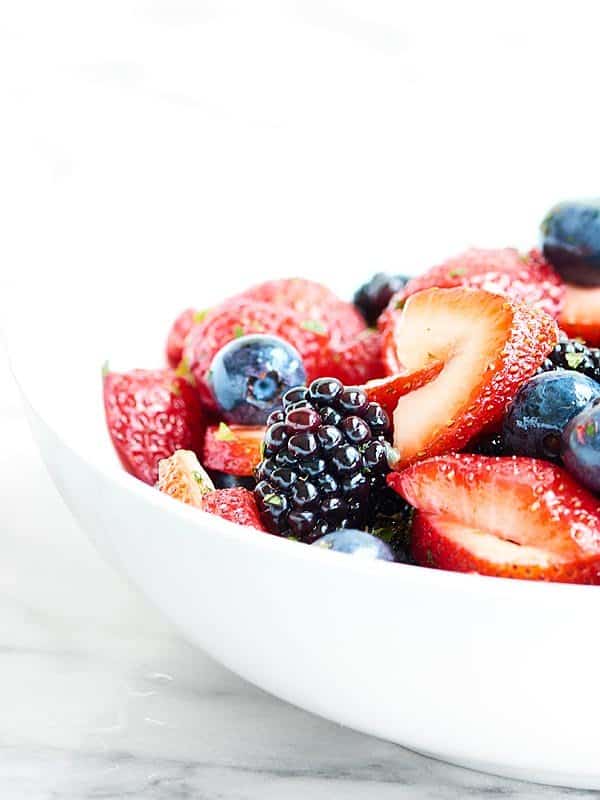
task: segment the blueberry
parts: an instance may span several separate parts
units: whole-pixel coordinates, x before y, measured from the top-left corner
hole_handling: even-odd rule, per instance
[[[264,425],[271,413],[281,405],[282,397],[289,389],[305,382],[306,374],[299,354],[294,347],[278,337],[264,334],[254,334],[240,337],[228,343],[214,356],[209,373],[209,383],[222,417],[226,422],[250,425]]]
[[[393,294],[401,290],[409,279],[400,275],[391,275],[383,273],[377,273],[355,293],[354,303],[364,317],[368,325],[374,326],[378,318],[387,305]]]
[[[563,433],[562,440],[562,455],[565,466],[583,485],[596,492],[600,492],[600,405],[598,401],[594,401],[570,421]]]
[[[577,201],[560,203],[549,211],[541,225],[543,253],[565,280],[569,282],[586,286],[600,286],[600,198],[587,201]]]
[[[600,397],[600,385],[586,376],[574,371],[558,370],[536,375],[526,382],[518,391],[509,408],[503,424],[502,434],[507,450],[512,453],[547,459],[556,461],[560,459],[561,436],[569,421],[593,400]]]
[[[316,540],[312,545],[335,551],[352,554],[367,559],[376,559],[388,561],[395,561],[394,555],[390,547],[378,538],[366,532],[352,529],[344,529],[331,532]]]

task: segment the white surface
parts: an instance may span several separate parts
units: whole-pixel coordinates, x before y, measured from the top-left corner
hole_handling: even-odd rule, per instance
[[[594,2],[557,3],[397,2],[198,2],[171,0],[82,3],[5,3],[0,10],[0,57],[3,124],[0,133],[0,297],[12,304],[12,289],[25,285],[51,308],[68,297],[76,308],[130,308],[132,337],[157,337],[148,299],[163,294],[165,315],[190,302],[203,305],[207,282],[226,291],[253,275],[291,273],[343,276],[349,286],[376,268],[416,269],[467,245],[530,244],[541,212],[560,196],[598,193],[596,81],[597,7]],[[345,792],[372,797],[370,781],[409,780],[409,786],[380,784],[381,795],[416,792],[451,797],[492,786],[512,791],[512,785],[437,765],[291,710],[227,676],[156,624],[156,617],[103,566],[78,532],[41,472],[20,418],[13,409],[4,419],[2,526],[6,591],[2,693],[2,761],[18,797],[80,797],[92,793],[165,797],[184,792],[170,777],[210,796],[257,797],[306,794],[308,779],[316,797],[340,778]],[[161,672],[182,674],[181,683],[165,681],[158,696],[173,710],[177,735],[154,723],[153,697],[130,699],[130,681],[146,692],[146,674]],[[128,364],[136,348],[113,340],[110,314],[105,315],[106,354]],[[233,686],[241,699],[223,707],[204,688]],[[60,401],[61,373],[48,382],[46,393]],[[257,718],[269,728],[255,748]],[[552,791],[518,786],[519,797]],[[147,779],[157,764],[162,780]],[[114,753],[141,754],[120,760]],[[55,357],[64,370],[64,352]]]

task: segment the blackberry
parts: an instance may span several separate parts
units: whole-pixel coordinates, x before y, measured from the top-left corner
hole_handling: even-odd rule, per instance
[[[385,273],[377,273],[355,293],[353,302],[365,319],[369,326],[374,326],[378,318],[385,308],[394,294],[403,288],[409,279],[403,276],[397,275],[393,276]]]
[[[216,489],[223,489],[241,487],[245,488],[251,491],[255,488],[256,482],[254,478],[250,476],[237,476],[217,470],[207,470],[207,471]]]
[[[391,498],[386,483],[386,476],[390,469],[387,456],[390,446],[391,426],[389,418],[380,405],[369,401],[364,391],[358,387],[345,387],[337,379],[321,378],[312,382],[309,387],[297,387],[286,392],[282,398],[283,409],[272,414],[265,434],[263,459],[256,469],[257,484],[254,493],[263,522],[272,533],[310,543],[327,533],[343,528],[367,528],[377,515],[378,503]]]
[[[394,553],[396,562],[414,563],[410,554],[410,542],[413,518],[415,509],[394,491],[386,486],[383,490],[372,495],[369,514],[370,518],[369,532],[381,539],[389,545]]]
[[[600,383],[600,349],[588,347],[579,341],[574,339],[562,338],[540,367],[538,373],[561,369],[574,370]]]

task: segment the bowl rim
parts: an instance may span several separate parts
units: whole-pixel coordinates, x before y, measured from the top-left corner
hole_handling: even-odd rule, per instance
[[[206,527],[217,535],[260,551],[269,550],[283,554],[293,560],[327,559],[321,562],[333,569],[349,570],[366,577],[373,576],[385,581],[397,581],[402,573],[402,581],[425,591],[431,590],[474,593],[483,591],[501,600],[510,595],[511,599],[522,596],[545,603],[551,598],[576,601],[580,597],[588,600],[595,593],[600,603],[600,592],[597,586],[590,585],[516,579],[427,568],[416,565],[365,558],[350,558],[346,554],[306,545],[233,522],[180,502],[129,474],[116,459],[114,466],[94,462],[85,449],[79,448],[66,431],[58,430],[56,425],[46,417],[36,401],[27,390],[18,361],[7,346],[10,367],[24,404],[68,450],[105,481],[137,496],[141,502],[148,503],[162,512],[190,523],[198,523],[200,514]]]

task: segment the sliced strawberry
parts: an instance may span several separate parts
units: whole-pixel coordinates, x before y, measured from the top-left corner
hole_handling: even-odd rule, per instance
[[[189,332],[194,325],[197,312],[194,309],[190,308],[182,312],[173,323],[167,338],[166,351],[166,357],[168,365],[176,369],[181,361],[182,357],[184,341]]]
[[[217,426],[208,426],[206,433],[203,452],[203,462],[206,468],[238,476],[252,476],[255,468],[262,458],[262,447],[265,431],[265,427],[257,426],[228,425],[221,423]]]
[[[476,434],[497,424],[520,385],[534,373],[558,340],[558,330],[555,322],[548,315],[530,306],[513,302],[504,297],[481,290],[457,288],[453,289],[428,289],[410,297],[401,313],[395,315],[393,333],[396,357],[407,376],[432,366],[435,361],[443,362],[443,369],[432,381],[399,398],[394,415],[394,445],[399,454],[398,470],[417,459],[462,448]]]
[[[411,374],[398,374],[379,379],[369,381],[363,387],[370,401],[379,403],[391,419],[396,408],[399,398],[424,386],[438,376],[443,367],[443,362],[437,361]]]
[[[600,288],[586,288],[567,285],[564,305],[558,320],[559,327],[571,338],[582,338],[590,346],[600,346]]]
[[[162,492],[167,494],[181,502],[201,508],[203,497],[215,488],[211,480],[199,462],[195,453],[188,450],[177,450],[169,458],[161,460],[158,465],[158,479],[157,488]]]
[[[495,458],[464,454],[450,454],[419,462],[401,473],[393,473],[388,476],[388,484],[417,509],[412,530],[412,553],[417,563],[438,568],[506,577],[584,583],[600,583],[600,507],[597,499],[581,487],[562,469],[548,462],[527,458]]]
[[[203,496],[202,507],[204,511],[217,515],[223,518],[241,525],[254,527],[262,531],[266,531],[261,521],[253,494],[245,488],[235,487],[236,488],[220,489]]]
[[[321,377],[335,377],[347,385],[359,385],[385,375],[385,370],[381,355],[381,335],[377,332],[366,328],[364,331],[344,346],[332,347],[322,353],[321,372]]]
[[[104,376],[104,405],[107,424],[114,446],[125,469],[138,478],[152,485],[158,478],[158,462],[168,457],[176,450],[183,449],[201,452],[205,427],[204,417],[196,391],[187,381],[170,369],[156,370],[138,370],[127,373],[109,373]]]
[[[322,371],[323,365],[328,365],[329,339],[323,331],[302,320],[296,312],[286,308],[249,299],[237,299],[228,301],[210,311],[202,321],[194,326],[186,338],[183,355],[185,362],[195,381],[203,402],[207,408],[215,410],[214,400],[207,382],[208,372],[213,358],[224,345],[236,338],[251,333],[270,333],[281,337],[293,345],[300,354],[309,380],[328,373]]]
[[[338,298],[336,294],[327,287],[319,283],[302,278],[288,278],[268,281],[252,287],[242,293],[240,297],[259,301],[293,310],[306,324],[322,331],[330,340],[334,347],[342,346],[353,339],[366,328],[364,320],[353,304]]]

